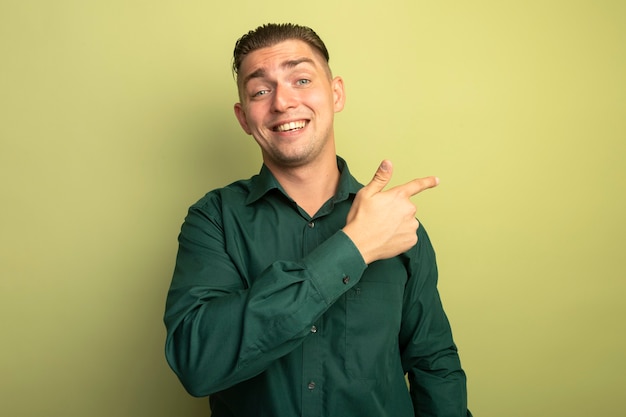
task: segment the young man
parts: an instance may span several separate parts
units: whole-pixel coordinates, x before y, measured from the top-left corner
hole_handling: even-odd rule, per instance
[[[235,114],[244,131],[255,139],[262,151],[263,165],[259,174],[209,193],[190,208],[179,237],[179,249],[165,313],[167,331],[166,354],[169,363],[191,395],[210,396],[212,417],[307,416],[357,417],[470,416],[466,403],[466,380],[438,293],[435,256],[424,228],[418,224],[410,197],[437,184],[436,177],[421,178],[385,191],[392,174],[392,163],[383,160],[371,182],[363,188],[350,174],[346,163],[336,155],[333,125],[334,113],[342,110],[345,100],[343,80],[331,75],[326,47],[312,29],[292,24],[270,24],[249,32],[237,42],[233,56],[240,101],[235,106]],[[405,374],[411,386],[407,390]]]

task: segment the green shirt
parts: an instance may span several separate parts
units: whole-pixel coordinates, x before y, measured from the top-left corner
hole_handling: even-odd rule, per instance
[[[315,416],[349,417],[470,416],[466,404],[466,381],[437,289],[437,271],[434,251],[424,228],[419,226],[417,245],[401,256],[366,264],[351,240],[341,230],[356,193],[362,186],[350,174],[344,160],[337,158],[341,176],[337,192],[312,218],[289,197],[265,165],[257,175],[209,193],[190,208],[180,233],[176,265],[166,305],[165,322],[167,329],[166,358],[188,392],[196,397],[209,395],[213,417],[274,417]]]

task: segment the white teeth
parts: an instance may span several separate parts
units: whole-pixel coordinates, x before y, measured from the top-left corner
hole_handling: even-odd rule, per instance
[[[280,125],[276,127],[276,131],[283,132],[293,130],[300,129],[305,127],[305,122],[303,121],[298,121],[296,122],[291,122]]]

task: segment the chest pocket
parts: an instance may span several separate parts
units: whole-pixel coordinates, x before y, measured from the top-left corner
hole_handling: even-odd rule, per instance
[[[407,276],[406,270],[401,262],[395,258],[370,265],[360,281],[346,295],[346,327],[345,332],[346,354],[346,371],[351,378],[370,379],[376,378],[383,372],[388,372],[399,358],[398,337],[401,322],[403,297]]]

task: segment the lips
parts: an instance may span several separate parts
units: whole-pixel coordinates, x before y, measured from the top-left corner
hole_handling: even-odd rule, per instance
[[[280,132],[286,132],[299,130],[305,127],[308,121],[304,120],[300,120],[298,121],[294,121],[288,122],[281,124],[278,125],[273,128],[273,131]]]

